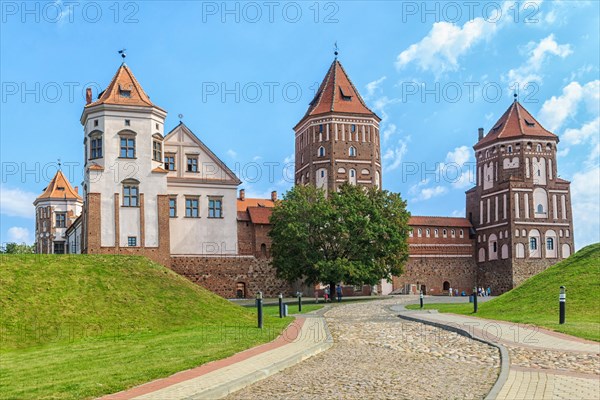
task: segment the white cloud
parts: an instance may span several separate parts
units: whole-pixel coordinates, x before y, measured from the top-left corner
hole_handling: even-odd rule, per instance
[[[544,62],[549,55],[553,55],[564,58],[572,53],[570,44],[559,44],[555,41],[553,33],[549,35],[538,43],[530,42],[526,46],[529,57],[525,63],[516,69],[511,69],[504,78],[510,85],[514,89],[514,83],[518,84],[518,88],[522,90],[531,82],[541,82],[542,78],[540,71]]]
[[[367,92],[366,94],[366,98],[370,98],[377,92],[381,85],[385,80],[387,76],[384,76],[374,81],[370,82],[366,85]]]
[[[600,203],[598,200],[600,197],[600,168],[597,164],[594,168],[574,174],[571,185],[572,208],[575,230],[575,242],[578,249],[588,244],[600,241],[600,222],[598,217],[600,214]]]
[[[37,196],[35,193],[28,192],[17,188],[10,188],[3,186],[0,189],[0,214],[14,217],[35,218],[35,211],[33,203]]]
[[[397,127],[395,124],[391,123],[386,126],[386,127],[383,131],[383,141],[384,143],[387,142],[392,135],[396,133]]]
[[[451,214],[452,217],[460,217],[464,218],[465,216],[465,210],[453,210]]]
[[[446,160],[447,163],[454,163],[462,166],[471,159],[471,149],[464,145],[454,149],[454,150],[447,153]]]
[[[10,227],[7,231],[7,242],[12,242],[20,244],[21,243],[26,243],[28,244],[32,242],[30,235],[29,229],[22,227],[14,227]]]
[[[457,147],[452,151],[448,152],[446,156],[445,162],[440,164],[438,169],[441,179],[447,182],[450,182],[454,188],[463,189],[473,185],[475,180],[474,175],[475,175],[471,159],[472,153],[470,147],[464,146]]]
[[[236,158],[237,156],[237,152],[233,151],[235,150],[229,149],[228,149],[226,153],[230,158]]]
[[[409,138],[404,139],[400,139],[397,146],[392,148],[388,148],[381,158],[384,164],[384,171],[391,171],[397,169],[401,164],[404,157],[408,150],[407,147],[407,142]]]
[[[428,200],[434,197],[436,197],[446,193],[448,191],[446,187],[438,185],[430,188],[424,188],[420,190],[419,194],[415,200],[418,201]]]
[[[583,87],[577,82],[572,82],[564,87],[560,96],[553,96],[549,99],[545,101],[539,113],[539,117],[540,121],[545,128],[551,131],[556,131],[570,118],[574,117],[578,110],[579,105],[583,100],[586,104],[588,110],[598,112],[598,105],[600,102],[600,94],[598,93],[600,88],[600,80],[587,82]]]
[[[575,145],[580,143],[586,142],[590,139],[597,139],[600,134],[600,117],[596,117],[595,119],[583,125],[581,128],[575,129],[572,128],[566,129],[561,137],[566,143]]]

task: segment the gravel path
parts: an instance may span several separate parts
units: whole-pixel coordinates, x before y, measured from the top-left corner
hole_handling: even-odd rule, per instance
[[[403,321],[387,310],[388,306],[406,301],[402,298],[389,299],[337,306],[326,313],[327,322],[335,343],[331,349],[299,364],[230,395],[227,399],[361,399],[483,399],[492,387],[499,372],[500,357],[497,349],[450,332],[418,323]]]

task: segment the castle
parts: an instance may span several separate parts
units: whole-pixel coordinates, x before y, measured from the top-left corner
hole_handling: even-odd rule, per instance
[[[293,292],[299,288],[277,278],[270,262],[269,216],[278,199],[275,191],[269,199],[247,198],[236,175],[182,122],[166,133],[164,125],[167,112],[152,102],[127,66],[123,63],[106,89],[94,100],[89,88],[81,119],[84,136],[85,171],[81,195],[60,170],[36,200],[36,251],[40,253],[135,254],[147,256],[224,297],[250,297],[260,290],[268,296]],[[481,127],[475,149],[477,171],[476,186],[466,192],[466,218],[416,216],[410,217],[409,256],[404,273],[391,282],[383,281],[375,288],[365,285],[344,287],[345,295],[389,292],[443,294],[452,288],[469,293],[475,285],[491,287],[496,294],[509,290],[528,278],[571,254],[574,247],[569,182],[558,177],[556,158],[558,137],[546,130],[516,99],[485,136]],[[295,181],[296,185],[313,184],[329,193],[343,183],[382,188],[379,118],[366,104],[336,56],[306,113],[295,126]],[[311,293],[319,287],[303,289]]]

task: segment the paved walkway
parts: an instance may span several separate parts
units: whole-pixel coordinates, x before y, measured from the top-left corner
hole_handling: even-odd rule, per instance
[[[104,397],[103,400],[140,399],[154,399],[158,400],[181,399],[216,399],[221,398],[236,390],[258,381],[300,362],[331,347],[332,339],[326,326],[324,318],[318,313],[313,314],[305,314],[298,318],[274,341],[242,352],[225,359],[209,363],[196,368],[180,372],[167,378],[156,380],[128,390]]]
[[[600,343],[585,340],[533,326],[452,314],[422,311],[409,311],[400,306],[393,309],[402,316],[465,331],[474,337],[505,347],[508,351],[503,352],[503,357],[508,359],[499,383],[490,394],[489,399],[558,399],[573,400],[577,399],[592,400],[600,399]]]

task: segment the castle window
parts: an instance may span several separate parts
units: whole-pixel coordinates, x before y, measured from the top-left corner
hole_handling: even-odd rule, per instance
[[[507,151],[509,154],[512,153],[512,146],[510,145],[507,147]]]
[[[100,135],[96,135],[91,138],[91,154],[90,158],[93,159],[100,158],[103,156],[102,141],[102,136]]]
[[[319,132],[322,133],[323,131],[323,126],[321,123],[319,126]]]
[[[131,159],[135,158],[135,138],[131,137],[121,137],[120,140],[120,157],[123,158],[131,158]]]
[[[199,216],[199,200],[196,196],[195,198],[186,198],[185,202],[186,208],[185,216],[188,218],[198,218]]]
[[[356,126],[357,125],[353,124],[351,126],[351,132],[355,133],[354,132],[356,131]]]
[[[54,254],[65,254],[65,243],[63,242],[54,242],[53,251]]]
[[[455,238],[455,231],[453,228],[451,231],[451,237],[454,238]]]
[[[325,155],[325,149],[322,145],[320,148],[319,146],[318,152],[318,156],[320,157],[324,157]]]
[[[130,126],[131,124],[130,125],[130,121],[129,119],[125,119],[124,121],[124,125],[126,126]]]
[[[169,198],[169,216],[172,218],[176,218],[177,216],[177,201],[176,197],[173,197]]]
[[[552,238],[547,238],[546,241],[546,249],[549,250],[554,250],[554,239]]]
[[[447,230],[445,229],[443,229],[443,237],[446,238],[447,236]]]
[[[119,96],[125,98],[131,98],[131,90],[127,90],[119,88]]]
[[[530,250],[537,250],[537,238],[535,237],[531,237],[530,240]]]
[[[418,228],[418,237],[422,237],[422,228]]]
[[[461,238],[465,237],[464,236],[464,232],[462,228],[459,232],[460,239]]]
[[[188,155],[187,158],[187,172],[198,172],[198,156],[192,155]]]
[[[99,121],[97,120],[98,119],[94,120],[94,127],[97,127],[99,125]]]
[[[175,155],[173,154],[165,154],[164,161],[164,166],[166,170],[170,171],[174,171],[175,169]]]
[[[55,214],[55,220],[56,228],[65,228],[66,226],[66,213],[62,212]]]
[[[544,209],[542,205],[543,204],[538,204],[537,208],[537,212],[538,214],[542,214],[544,213]]]
[[[133,236],[129,236],[128,239],[128,246],[131,247],[136,247],[137,245],[137,237]]]
[[[525,118],[526,125],[531,127],[536,125],[535,124],[535,123],[530,121],[526,119]]]
[[[222,198],[209,198],[209,210],[208,217],[211,218],[221,218],[223,217],[222,210]]]
[[[431,233],[429,228],[427,228],[426,231],[426,237],[430,237],[430,233]]]
[[[412,229],[408,231],[408,236],[412,238],[414,236],[414,232]]]
[[[436,238],[440,235],[437,234],[439,233],[437,228],[435,229],[434,230],[434,235]]]
[[[137,184],[131,184],[127,183],[129,184],[124,184],[123,189],[123,207],[139,207],[139,188]]]
[[[154,142],[153,140],[153,160],[156,161],[160,162],[162,159],[162,143],[159,141],[155,140]]]
[[[352,157],[356,157],[356,148],[354,146],[350,146],[349,151],[349,156]]]

